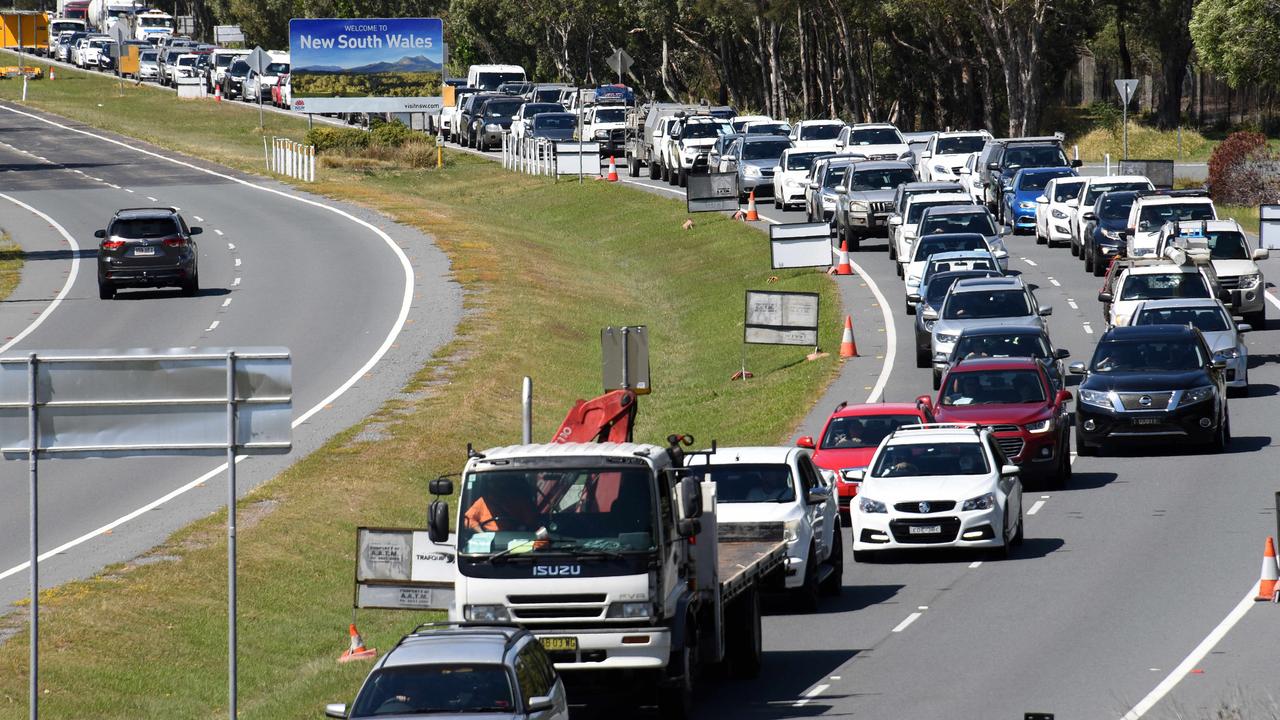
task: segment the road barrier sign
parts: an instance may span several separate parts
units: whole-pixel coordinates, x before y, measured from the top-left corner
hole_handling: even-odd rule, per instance
[[[453,603],[456,562],[456,536],[451,534],[445,543],[432,543],[426,530],[391,528],[361,528],[357,532],[355,608],[423,610],[449,610]]]
[[[633,390],[637,395],[649,394],[652,390],[650,375],[647,326],[638,326],[606,327],[601,330],[601,340],[603,376],[603,387],[606,392],[617,390]]]
[[[1260,229],[1259,233],[1260,239],[1260,247],[1271,249],[1280,249],[1280,204],[1264,204],[1259,207]]]
[[[772,268],[777,269],[801,267],[826,267],[831,265],[831,252],[830,227],[828,223],[792,223],[771,225],[769,229]]]
[[[1115,86],[1122,99],[1123,150],[1122,158],[1128,160],[1128,131],[1127,116],[1129,105],[1139,83],[1139,79],[1115,79]]]
[[[750,344],[772,344],[817,346],[819,297],[818,293],[747,290],[744,329],[744,342]]]
[[[1157,189],[1170,189],[1174,188],[1175,172],[1174,160],[1148,160],[1126,159],[1119,161],[1119,175],[1140,175],[1149,178]]]
[[[709,173],[705,174],[691,174],[687,175],[686,204],[688,212],[735,211],[739,208],[738,198],[737,177],[736,173]]]

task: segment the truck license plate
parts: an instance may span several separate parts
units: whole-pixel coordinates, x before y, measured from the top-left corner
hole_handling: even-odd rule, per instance
[[[937,534],[941,534],[941,526],[937,525],[925,526],[917,526],[909,526],[909,534],[914,535]]]
[[[551,636],[539,638],[546,651],[576,651],[578,648],[578,638],[571,636]]]
[[[135,247],[133,252],[134,256],[155,256],[156,247],[146,246],[138,246],[140,247]]]

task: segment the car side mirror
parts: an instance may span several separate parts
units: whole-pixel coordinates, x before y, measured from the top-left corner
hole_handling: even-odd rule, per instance
[[[94,232],[95,238],[101,239],[106,237],[106,229],[99,229]]]
[[[922,151],[920,155],[921,159],[929,159],[933,156],[932,152],[925,150],[927,151]]]
[[[819,187],[818,183],[814,182],[810,182],[807,187],[812,190],[812,189],[816,189]]]
[[[1098,293],[1097,298],[1099,302],[1104,303],[1111,303],[1113,299],[1112,292],[1102,291]]]
[[[1071,402],[1073,398],[1072,394],[1066,390],[1061,390],[1057,392],[1056,403],[1059,404],[1064,405]]]
[[[903,223],[901,216],[895,216],[891,216],[888,220],[888,224],[891,226],[901,226]]]
[[[799,447],[810,449],[815,449],[816,445],[812,436],[802,436],[797,440],[796,445]]]
[[[1252,251],[1251,258],[1256,261],[1259,260],[1264,260],[1269,258],[1269,249],[1265,248],[1259,248]]]
[[[189,234],[193,236],[202,234],[202,227],[198,226],[193,226],[189,228]]]
[[[989,170],[995,170],[999,171],[1000,167],[999,163],[995,162],[991,162],[986,165]]]
[[[1054,351],[1054,358],[1059,360],[1068,358],[1070,354],[1069,350],[1060,348]]]
[[[971,169],[967,167],[962,167],[959,172],[960,175],[971,175],[972,173]]]
[[[428,507],[428,535],[430,540],[435,543],[442,543],[448,541],[449,531],[449,510],[448,505],[444,500],[436,499],[431,502]]]
[[[1117,231],[1117,235],[1121,241],[1125,241],[1129,238],[1131,233],[1128,229],[1122,229]]]
[[[1037,310],[1039,315],[1043,317],[1052,315],[1053,310],[1052,306],[1048,305],[1040,305]]]
[[[1020,471],[1019,466],[1012,464],[1006,464],[1001,466],[1001,476],[1009,476],[1018,475]]]
[[[909,293],[907,296],[907,300],[912,303],[918,303],[922,301],[922,296],[918,293]]]
[[[828,488],[822,487],[813,487],[808,493],[806,497],[806,503],[810,505],[818,505],[830,499],[830,492]]]
[[[922,316],[924,320],[935,321],[939,319],[939,315],[936,309],[930,308],[926,308],[923,312]]]
[[[1034,200],[1038,204],[1048,204],[1048,199],[1045,195],[1040,195]]]
[[[842,476],[845,483],[859,483],[864,480],[866,471],[863,469],[849,469],[843,471]]]
[[[928,414],[932,414],[933,407],[932,398],[928,395],[921,395],[916,398],[916,407],[919,409],[924,411]]]
[[[1246,333],[1252,331],[1253,329],[1252,325],[1245,323],[1239,323],[1236,327],[1237,333]]]
[[[1065,204],[1069,207],[1074,208],[1079,208],[1079,199],[1073,198],[1068,200]]]
[[[839,194],[843,194],[847,193],[848,189],[846,185],[841,184],[841,185],[836,186],[835,191]]]
[[[782,167],[779,165],[775,165],[772,169],[775,174],[775,175],[782,172]]]
[[[1083,163],[1081,159],[1074,159],[1070,161],[1070,167],[1075,168],[1082,167]]]
[[[534,713],[548,711],[552,709],[554,705],[552,698],[548,696],[535,696],[528,698],[526,704],[526,711],[529,713]]]
[[[1215,354],[1212,359],[1211,366],[1215,369],[1221,370],[1226,368],[1228,364],[1228,358],[1222,354]]]
[[[325,716],[329,718],[345,719],[347,716],[347,707],[345,703],[330,703],[325,706]]]
[[[1079,361],[1070,363],[1068,368],[1068,372],[1073,375],[1082,375],[1086,374],[1086,367],[1084,362]]]

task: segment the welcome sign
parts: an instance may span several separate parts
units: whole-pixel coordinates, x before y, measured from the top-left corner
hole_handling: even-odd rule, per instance
[[[291,72],[290,79],[294,110],[311,113],[366,112],[437,112],[441,106],[440,94],[444,60],[443,24],[439,18],[399,18],[343,19],[294,19],[290,21]]]

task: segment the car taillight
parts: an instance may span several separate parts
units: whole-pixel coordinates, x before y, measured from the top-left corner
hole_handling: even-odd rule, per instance
[[[125,243],[123,240],[106,240],[101,243],[102,249],[113,250],[123,247]]]
[[[181,237],[171,237],[163,240],[164,245],[168,247],[182,247],[186,245],[186,240]]]

